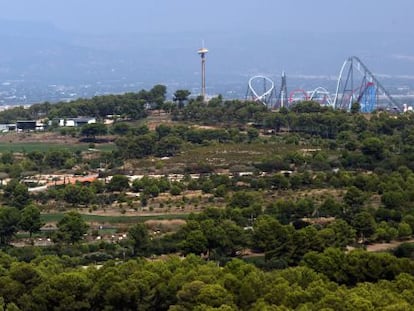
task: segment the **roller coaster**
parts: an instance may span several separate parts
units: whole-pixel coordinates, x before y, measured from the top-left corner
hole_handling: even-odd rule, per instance
[[[247,99],[259,102],[270,108],[275,108],[288,107],[298,102],[306,100],[310,100],[318,102],[322,105],[349,111],[351,108],[352,104],[356,102],[360,104],[361,112],[368,113],[378,109],[401,111],[401,107],[362,61],[357,56],[353,56],[346,59],[341,67],[337,81],[336,90],[333,99],[330,92],[325,87],[318,87],[311,91],[306,91],[302,89],[295,89],[288,93],[287,88],[286,75],[283,71],[281,81],[280,92],[276,96],[275,84],[270,78],[262,75],[254,76],[249,80],[246,98]]]
[[[247,92],[246,95],[246,99],[258,102],[262,104],[267,106],[271,106],[271,100],[274,95],[275,85],[273,81],[269,78],[265,76],[261,75],[256,75],[249,79]]]
[[[397,103],[362,61],[357,56],[351,56],[342,65],[338,79],[334,102],[334,108],[338,109],[349,110],[351,106],[354,102],[358,102],[361,106],[361,111],[366,112],[371,112],[377,108],[394,109],[399,110]]]

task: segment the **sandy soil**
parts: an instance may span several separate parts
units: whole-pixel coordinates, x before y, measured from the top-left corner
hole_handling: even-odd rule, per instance
[[[389,243],[380,243],[372,244],[367,246],[367,251],[372,252],[386,251],[389,250],[394,249],[403,243],[414,243],[414,239],[409,239],[411,240],[399,241],[393,241]]]

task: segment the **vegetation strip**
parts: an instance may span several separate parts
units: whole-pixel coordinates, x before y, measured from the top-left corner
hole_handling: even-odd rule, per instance
[[[120,223],[133,223],[140,222],[148,220],[162,220],[183,219],[187,219],[189,214],[169,214],[155,215],[157,214],[152,215],[134,216],[111,216],[97,215],[81,214],[82,218],[87,222],[109,223],[113,224]],[[41,220],[47,223],[50,222],[58,222],[64,217],[64,213],[53,213],[49,214],[41,214]]]

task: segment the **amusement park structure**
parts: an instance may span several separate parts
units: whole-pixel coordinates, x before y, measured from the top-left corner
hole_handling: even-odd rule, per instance
[[[281,85],[279,95],[277,99],[276,105],[281,108],[284,107],[286,107],[288,104],[288,98],[287,85],[286,74],[284,71],[282,72]]]
[[[349,110],[351,106],[354,102],[358,102],[361,106],[361,112],[371,112],[379,107],[390,109],[398,109],[398,105],[388,92],[376,78],[363,62],[357,56],[353,56],[346,59],[341,69],[338,79],[334,102],[334,107],[337,109]]]
[[[208,52],[208,48],[207,50],[204,46],[204,42],[203,41],[202,47],[196,52],[200,55],[201,59],[201,95],[204,101],[206,100],[206,55]]]
[[[271,101],[274,96],[274,92],[275,88],[274,82],[269,78],[265,76],[261,75],[256,75],[249,79],[248,83],[248,87],[246,97],[246,99],[262,103],[264,105],[271,107]]]
[[[322,87],[318,87],[312,91],[309,97],[309,100],[316,101],[320,103],[322,105],[330,106],[334,106],[334,103],[330,95],[330,93],[326,88]]]
[[[342,66],[339,74],[335,93],[333,98],[328,90],[323,87],[318,87],[311,91],[306,91],[302,89],[295,89],[288,93],[287,88],[286,75],[284,71],[282,74],[281,85],[277,97],[276,94],[274,83],[270,78],[262,75],[254,76],[249,80],[246,98],[247,99],[259,102],[270,108],[276,108],[288,107],[298,102],[308,100],[319,102],[321,105],[333,107],[334,109],[349,110],[354,102],[358,102],[361,108],[361,112],[369,113],[377,109],[401,110],[398,104],[363,62],[357,56],[352,56],[345,60]]]

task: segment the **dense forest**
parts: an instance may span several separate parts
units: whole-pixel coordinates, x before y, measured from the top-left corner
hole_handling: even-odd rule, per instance
[[[69,259],[64,257],[47,256],[37,258],[30,263],[19,262],[7,255],[2,255],[1,260],[2,268],[0,283],[1,306],[6,310],[295,310],[410,310],[414,302],[414,277],[406,273],[399,273],[395,279],[372,282],[362,282],[350,287],[342,285],[330,280],[328,276],[309,268],[307,263],[299,267],[280,270],[264,271],[237,259],[219,267],[213,262],[207,262],[193,255],[188,256],[184,259],[173,257],[159,261],[131,260],[122,263],[108,262],[104,266],[83,268],[72,267]],[[344,269],[352,277],[359,279],[365,273],[371,281],[376,277],[367,265],[369,261],[374,262],[382,273],[392,275],[386,268],[381,268],[382,263],[391,263],[391,256],[373,254],[369,260],[360,252],[351,254],[348,265],[332,271],[340,265],[335,256],[346,257],[332,250],[330,256],[326,255],[323,266],[327,273],[344,274]]]
[[[0,305],[5,310],[372,310],[410,310],[414,302],[414,156],[414,115],[379,111],[362,115],[356,102],[349,111],[334,110],[311,100],[273,111],[255,102],[222,99],[220,95],[206,103],[200,98],[192,99],[188,91],[178,90],[173,101],[166,101],[166,87],[158,85],[148,91],[75,100],[70,103],[42,104],[0,112],[0,120],[7,122],[19,119],[95,116],[101,121],[109,115],[118,115],[110,126],[100,122],[78,128],[61,128],[51,126],[44,135],[53,133],[61,139],[73,142],[70,148],[61,147],[48,150],[1,151],[0,160],[1,199],[0,217]],[[173,228],[144,221],[120,222],[114,227],[121,238],[103,240],[102,224],[88,217],[105,214],[109,210],[125,216],[171,217],[182,221]],[[31,191],[31,186],[38,186],[35,176],[61,172],[80,176],[94,173],[99,178],[87,183],[57,183],[40,192]],[[395,245],[381,252],[368,251],[369,246],[387,243]],[[35,246],[39,239],[50,239],[48,246]],[[51,221],[47,216],[57,212],[63,213]],[[24,245],[19,244],[24,234],[28,236]],[[86,141],[88,149],[77,149]],[[20,133],[29,137],[42,134]],[[99,150],[105,143],[110,149]]]

